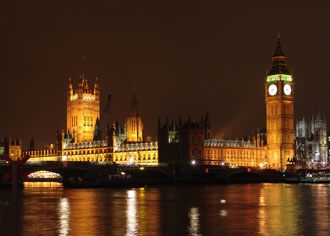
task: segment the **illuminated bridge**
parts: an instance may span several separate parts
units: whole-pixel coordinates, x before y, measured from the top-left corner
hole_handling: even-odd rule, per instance
[[[72,183],[91,184],[106,185],[112,183],[120,183],[127,182],[145,185],[146,184],[161,184],[184,183],[215,183],[238,182],[282,182],[284,179],[283,173],[272,170],[259,168],[243,167],[214,166],[196,165],[162,165],[154,166],[118,165],[111,162],[67,162],[42,161],[38,162],[28,162],[22,168],[25,173],[29,178],[28,182],[55,182]],[[0,177],[4,175],[9,170],[10,166],[2,165],[0,168]]]

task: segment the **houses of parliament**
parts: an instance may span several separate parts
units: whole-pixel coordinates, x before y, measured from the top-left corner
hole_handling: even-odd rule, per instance
[[[31,149],[21,153],[31,155],[29,162],[40,161],[73,161],[96,162],[111,162],[124,165],[157,165],[161,163],[174,164],[193,164],[259,167],[278,169],[285,169],[288,159],[293,158],[295,154],[294,147],[295,138],[294,129],[294,100],[295,88],[293,75],[289,72],[286,62],[286,57],[281,47],[279,34],[277,43],[272,59],[272,65],[263,82],[265,87],[266,123],[266,130],[253,133],[247,138],[225,140],[221,138],[212,138],[211,133],[210,121],[208,113],[198,119],[189,116],[185,122],[181,118],[176,122],[168,120],[162,121],[158,119],[158,137],[154,140],[146,139],[143,131],[143,119],[139,107],[139,103],[134,90],[128,107],[126,122],[121,126],[118,121],[108,124],[103,136],[101,135],[100,116],[100,90],[97,77],[91,88],[84,73],[80,76],[77,88],[69,78],[67,93],[67,126],[65,130],[57,133],[55,145],[51,145],[49,149],[37,150]]]

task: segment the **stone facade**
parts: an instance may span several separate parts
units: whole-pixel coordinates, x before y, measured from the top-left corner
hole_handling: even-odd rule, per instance
[[[13,160],[18,160],[22,158],[22,140],[21,138],[17,139],[19,138],[12,139],[10,136],[8,139],[6,138],[1,142],[0,143],[0,155],[7,155]]]
[[[326,120],[325,116],[322,117],[318,111],[315,116],[313,116],[311,120],[306,120],[304,117],[300,120],[296,120],[296,156],[297,162],[300,167],[309,168],[317,168],[328,165],[329,161],[328,148],[327,131]]]
[[[98,83],[96,79],[93,92],[89,90],[87,80],[83,74],[79,83],[77,92],[72,89],[71,78],[69,81],[67,103],[67,131],[57,132],[56,146],[50,145],[50,149],[34,150],[29,150],[24,153],[31,155],[30,162],[37,161],[67,161],[102,162],[112,162],[120,164],[149,165],[158,165],[158,141],[144,140],[142,116],[138,107],[138,101],[134,92],[132,99],[131,99],[129,112],[124,127],[120,127],[118,122],[114,122],[112,129],[107,126],[106,137],[102,139],[99,117],[100,105],[99,97],[100,95]]]
[[[265,135],[258,133],[250,138],[232,140],[228,140],[211,138],[211,133],[209,117],[207,115],[199,121],[190,118],[184,123],[180,118],[178,123],[172,121],[166,120],[163,125],[159,120],[158,131],[159,155],[159,160],[161,163],[184,164],[222,165],[233,166],[247,166],[252,167],[263,166],[267,167],[267,147],[265,144]]]
[[[272,169],[285,169],[288,159],[293,159],[294,155],[294,78],[287,68],[286,59],[281,47],[279,35],[276,49],[272,58],[272,66],[266,77],[265,84],[266,119],[266,120],[268,155],[268,163]]]
[[[67,96],[67,131],[72,134],[76,142],[81,142],[93,140],[94,134],[94,130],[96,122],[100,117],[100,94],[98,82],[97,77],[96,79],[93,90],[89,89],[88,82],[83,73],[80,77],[80,80],[78,84],[78,89],[74,91],[70,77],[69,82]]]
[[[294,78],[288,70],[286,63],[286,58],[282,50],[279,35],[277,45],[272,58],[272,66],[265,79],[266,129],[267,134],[258,132],[246,138],[224,140],[223,138],[211,138],[210,120],[207,114],[199,120],[190,118],[184,123],[181,119],[177,122],[166,120],[163,124],[159,119],[158,126],[158,140],[154,142],[150,140],[145,140],[143,134],[143,123],[141,114],[138,108],[138,101],[134,92],[130,103],[130,107],[125,124],[121,128],[118,122],[114,122],[111,128],[107,127],[106,138],[102,140],[98,124],[99,110],[99,88],[96,80],[93,92],[88,89],[88,83],[83,74],[78,86],[78,91],[74,92],[70,81],[68,91],[67,132],[58,135],[57,145],[54,150],[31,151],[32,160],[57,160],[88,161],[109,161],[121,164],[157,165],[158,163],[177,164],[195,164],[264,167],[283,170],[290,159],[294,159]],[[320,153],[324,151],[323,140],[320,144]],[[315,120],[313,130],[320,126]]]

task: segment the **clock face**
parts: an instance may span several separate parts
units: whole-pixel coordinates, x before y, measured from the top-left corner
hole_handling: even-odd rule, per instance
[[[268,87],[268,91],[271,96],[274,96],[277,92],[277,86],[274,84],[273,84]]]
[[[283,90],[284,90],[284,94],[286,95],[290,95],[292,90],[290,85],[289,84],[285,84]]]

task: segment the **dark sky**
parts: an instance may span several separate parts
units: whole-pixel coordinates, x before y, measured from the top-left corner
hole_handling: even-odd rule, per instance
[[[329,57],[330,53],[330,3],[326,1],[312,4],[298,1],[186,1],[108,1],[22,1],[22,3],[0,1],[1,51],[0,63],[1,73],[1,111],[0,136],[22,136],[26,146],[32,136],[39,147],[54,142],[57,128],[66,129],[66,100],[67,78],[71,77],[76,85],[81,69],[81,56],[87,56],[86,75],[90,83],[99,77],[101,89],[101,110],[105,106],[107,94],[111,93],[113,97],[111,111],[114,118],[123,121],[127,113],[134,79],[136,83],[136,90],[144,120],[146,135],[157,136],[157,118],[177,118],[180,114],[187,118],[188,113],[199,117],[205,112],[209,112],[214,136],[234,137],[249,133],[252,129],[265,127],[264,81],[266,68],[270,68],[272,56],[276,42],[276,33],[280,31],[283,50],[288,58],[288,65],[294,71],[296,90],[295,115],[311,115],[317,107],[329,117],[328,93],[330,85]]]

